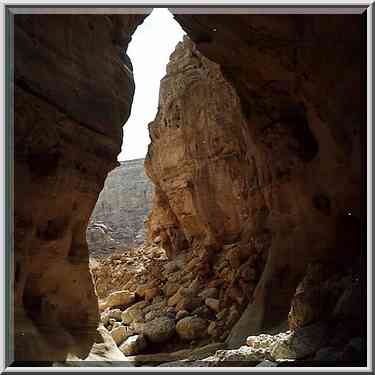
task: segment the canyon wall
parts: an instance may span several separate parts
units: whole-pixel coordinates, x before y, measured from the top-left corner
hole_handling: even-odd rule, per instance
[[[239,243],[250,251],[258,247],[267,259],[249,304],[228,342],[232,346],[242,343],[246,336],[279,324],[286,319],[293,294],[309,263],[318,261],[344,268],[354,263],[361,254],[363,135],[363,56],[361,50],[363,19],[359,16],[342,16],[188,15],[175,13],[175,17],[204,56],[219,64],[223,76],[233,87],[242,109],[234,108],[230,89],[223,90],[215,79],[216,69],[207,74],[199,58],[181,58],[178,75],[171,67],[161,86],[160,109],[155,121],[149,126],[152,140],[146,166],[151,179],[156,182],[156,195],[150,223],[152,232],[161,232],[165,248],[171,247],[170,255],[197,242],[209,264],[213,255],[231,243]],[[160,146],[163,142],[173,146],[174,153],[163,151]]]
[[[109,16],[99,15],[14,15],[14,22],[14,270],[14,328],[15,360],[20,361],[42,361],[63,360],[70,351],[82,357],[86,356],[95,339],[98,322],[98,306],[90,272],[86,239],[86,227],[108,172],[117,165],[117,156],[121,149],[123,124],[129,116],[134,89],[131,63],[125,52],[132,33],[146,15]]]
[[[362,172],[364,164],[364,74],[363,65],[364,19],[358,15],[187,15],[173,10],[176,19],[188,34],[204,57],[218,64],[227,83],[218,78],[218,68],[213,68],[213,78],[198,70],[201,87],[194,78],[194,66],[186,66],[189,79],[196,85],[196,92],[182,86],[174,101],[164,100],[171,108],[161,108],[156,122],[164,116],[169,123],[161,123],[151,130],[154,143],[161,137],[173,142],[167,156],[157,147],[149,153],[149,175],[156,183],[156,200],[150,223],[171,255],[193,245],[202,256],[202,266],[209,264],[211,256],[236,242],[245,250],[260,249],[267,257],[249,304],[228,342],[233,346],[247,335],[278,323],[286,317],[295,288],[310,261],[323,260],[344,267],[366,252],[360,245],[360,232],[364,226]],[[15,351],[17,360],[62,360],[70,351],[84,358],[94,341],[98,322],[97,302],[88,266],[88,251],[85,235],[89,218],[108,172],[115,167],[122,140],[122,126],[129,114],[134,88],[130,62],[125,52],[131,35],[146,15],[15,15],[14,33],[14,263]],[[220,101],[210,89],[213,82],[226,100]],[[237,253],[233,268],[242,258]]]
[[[146,239],[146,232],[145,223],[150,209],[153,192],[153,185],[144,173],[144,159],[134,159],[136,160],[121,161],[119,166],[109,173],[90,219],[87,232],[87,240],[91,257],[110,255],[116,249],[137,246],[143,244]]]

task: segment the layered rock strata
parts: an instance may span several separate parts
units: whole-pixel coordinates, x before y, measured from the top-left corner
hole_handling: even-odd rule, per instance
[[[94,341],[98,324],[98,305],[89,269],[86,227],[108,172],[117,165],[116,158],[121,149],[122,127],[129,115],[134,89],[132,67],[125,52],[132,33],[145,16],[141,15],[122,16],[86,15],[18,15],[14,16],[14,231],[14,328],[15,360],[20,361],[41,361],[64,360],[69,351],[83,358],[89,351]]]
[[[209,106],[213,93],[190,90],[190,99],[184,99],[193,115],[185,113],[187,109],[161,105],[161,113],[175,112],[176,119],[166,116],[172,125],[162,135],[176,144],[176,158],[186,158],[188,148],[175,141],[184,130],[173,130],[173,123],[185,129],[191,126],[196,130],[189,143],[210,142],[211,151],[221,145],[224,156],[226,148],[230,150],[234,142],[244,142],[240,159],[231,161],[232,178],[229,184],[218,166],[214,168],[219,171],[213,178],[209,167],[203,167],[206,161],[198,160],[203,171],[192,181],[184,180],[185,169],[177,168],[171,157],[168,170],[163,168],[151,152],[150,159],[156,161],[157,186],[163,190],[159,193],[162,210],[167,211],[169,206],[174,215],[169,214],[175,233],[182,233],[188,241],[197,233],[183,207],[174,205],[173,186],[182,186],[182,179],[186,184],[186,191],[192,191],[201,184],[210,187],[202,203],[186,203],[187,207],[204,207],[197,216],[209,222],[207,233],[202,243],[208,242],[207,248],[220,249],[223,243],[243,238],[269,249],[266,264],[260,280],[253,294],[254,303],[250,304],[231,341],[231,345],[239,345],[244,339],[242,332],[250,334],[279,323],[286,317],[295,288],[309,262],[317,259],[337,263],[340,268],[362,256],[360,230],[363,219],[362,193],[363,137],[364,132],[363,105],[363,54],[361,49],[363,20],[362,16],[306,15],[302,16],[258,15],[187,15],[176,12],[175,17],[203,55],[218,64],[225,79],[232,84],[239,99],[243,124],[234,132],[232,124],[230,136],[222,136],[224,141],[210,139],[205,128],[200,132],[196,122],[208,125],[211,113],[219,113],[224,119],[227,114],[226,100],[220,103],[220,110],[201,110],[204,101]],[[237,220],[241,216],[230,207],[240,207],[247,220]],[[244,194],[232,194],[235,187],[241,192],[241,179],[245,180]],[[172,180],[173,172],[177,175],[169,186],[161,181],[166,177]],[[158,120],[164,116],[159,114],[156,120],[157,128],[166,129]],[[216,133],[220,137],[224,131],[217,125]],[[221,189],[221,199],[217,201],[215,193]],[[238,195],[240,203],[235,203]]]
[[[91,216],[87,232],[87,239],[91,257],[105,256],[122,247],[132,247],[142,245],[146,238],[146,232],[145,221],[149,213],[153,191],[153,186],[145,174],[143,164],[145,159],[136,159],[134,160],[122,161],[119,166],[109,173],[106,179],[103,189],[100,194],[94,210]]]

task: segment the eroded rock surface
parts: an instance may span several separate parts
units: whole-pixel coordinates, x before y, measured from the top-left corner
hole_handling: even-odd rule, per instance
[[[126,247],[135,247],[143,244],[147,237],[145,223],[151,207],[151,202],[153,190],[153,186],[145,174],[144,169],[144,159],[134,159],[136,160],[122,161],[119,166],[109,173],[105,181],[104,187],[100,194],[94,210],[91,216],[87,232],[87,239],[90,253],[90,257],[107,256],[119,249]]]
[[[129,115],[134,89],[132,69],[126,50],[132,33],[146,15],[28,15],[16,14],[14,20],[14,245],[15,358],[19,361],[41,361],[64,360],[69,351],[81,358],[88,354],[97,335],[98,317],[98,305],[89,269],[88,252],[85,233],[89,218],[108,172],[117,165],[116,158],[121,149],[122,127]]]
[[[286,319],[294,291],[308,264],[315,260],[332,261],[342,268],[361,257],[360,238],[362,159],[362,56],[360,51],[362,19],[356,16],[307,15],[303,16],[253,15],[186,15],[176,13],[175,17],[195,43],[196,48],[179,48],[172,57],[166,76],[161,82],[160,109],[154,122],[150,124],[151,144],[146,162],[147,172],[156,185],[156,195],[150,221],[151,231],[158,236],[171,257],[193,243],[199,243],[203,261],[210,269],[211,258],[205,254],[217,254],[226,245],[237,241],[251,253],[255,247],[263,257],[260,278],[255,277],[247,310],[228,342],[234,347],[243,344],[245,336],[280,323]],[[163,142],[172,145],[173,153],[162,147]],[[218,69],[207,58],[220,65]],[[351,92],[352,100],[344,92]],[[201,59],[197,49],[205,56]]]

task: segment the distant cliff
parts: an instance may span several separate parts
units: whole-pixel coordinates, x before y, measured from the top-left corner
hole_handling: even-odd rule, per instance
[[[151,182],[144,173],[144,159],[137,159],[121,162],[121,165],[109,173],[90,220],[87,232],[87,239],[91,256],[99,256],[108,255],[117,248],[121,248],[139,245],[144,242],[145,236],[145,227],[144,222],[148,215],[151,204],[153,189]]]

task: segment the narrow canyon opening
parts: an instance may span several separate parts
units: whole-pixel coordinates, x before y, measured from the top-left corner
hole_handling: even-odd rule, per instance
[[[177,10],[155,9],[151,14],[107,15],[59,15],[53,16],[21,15],[15,18],[15,222],[15,258],[17,273],[15,284],[16,357],[21,360],[45,360],[65,365],[70,361],[128,362],[136,365],[217,366],[280,366],[312,363],[332,366],[364,363],[366,347],[365,284],[365,248],[361,237],[364,221],[362,186],[363,154],[363,53],[361,49],[363,20],[362,16],[320,15],[188,14]],[[56,51],[71,64],[60,64]],[[122,128],[125,122],[123,150],[121,142]],[[40,42],[40,54],[33,46]]]

